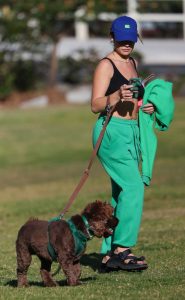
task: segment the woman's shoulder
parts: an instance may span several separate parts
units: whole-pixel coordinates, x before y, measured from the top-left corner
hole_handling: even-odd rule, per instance
[[[97,67],[96,69],[101,70],[109,72],[108,73],[113,71],[113,63],[110,57],[109,56],[108,54],[106,57],[104,57],[98,62]]]
[[[114,64],[111,58],[111,54],[108,54],[108,55],[100,59],[100,60],[97,66],[104,69],[111,70],[113,69],[114,65]]]

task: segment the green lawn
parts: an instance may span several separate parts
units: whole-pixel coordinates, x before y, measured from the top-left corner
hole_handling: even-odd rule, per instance
[[[66,286],[62,272],[55,277],[62,286],[55,288],[43,288],[39,272],[39,261],[34,257],[28,275],[31,287],[26,289],[16,289],[16,266],[15,243],[17,232],[20,226],[31,216],[46,220],[59,214],[70,196],[86,166],[91,153],[91,133],[93,125],[97,117],[90,112],[89,106],[58,106],[40,110],[0,110],[0,117],[0,223],[1,248],[0,257],[0,299],[89,299],[185,299],[185,187],[184,183],[185,149],[184,137],[185,129],[185,101],[178,101],[176,105],[176,111],[175,118],[169,131],[158,133],[159,143],[153,178],[151,187],[146,189],[143,218],[138,245],[134,250],[135,255],[145,255],[150,268],[142,273],[126,273],[122,271],[103,275],[97,273],[96,268],[100,260],[99,253],[101,240],[95,239],[89,242],[86,254],[82,259],[82,277],[83,285],[71,288]],[[80,211],[87,203],[97,199],[109,200],[110,194],[110,186],[109,181],[97,159],[92,168],[90,177],[66,217]],[[53,271],[57,269],[57,264],[53,264]]]

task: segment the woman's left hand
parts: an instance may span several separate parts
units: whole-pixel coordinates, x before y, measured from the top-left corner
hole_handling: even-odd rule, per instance
[[[154,113],[155,109],[153,104],[151,103],[143,105],[142,110],[144,113],[150,114]]]

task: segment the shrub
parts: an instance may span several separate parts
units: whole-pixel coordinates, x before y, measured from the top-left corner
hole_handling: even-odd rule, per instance
[[[60,81],[69,83],[73,84],[86,83],[90,83],[92,80],[93,73],[96,65],[99,58],[97,52],[93,49],[87,50],[89,51],[81,50],[77,51],[73,57],[69,56],[64,57],[64,58],[59,60],[59,66],[58,73],[59,79]]]
[[[2,53],[0,53],[0,100],[3,100],[13,91],[14,87],[14,79],[15,77],[11,70],[12,64],[4,61],[4,54]]]
[[[15,89],[21,91],[25,91],[34,88],[38,78],[37,77],[36,67],[33,61],[26,61],[20,60],[16,62],[15,62],[13,67],[12,70],[12,71],[15,75],[14,81],[14,85]]]

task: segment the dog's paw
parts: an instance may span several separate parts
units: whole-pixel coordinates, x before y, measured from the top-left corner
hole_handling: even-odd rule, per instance
[[[20,288],[27,288],[31,286],[27,283],[23,284],[17,284],[17,287]]]
[[[79,280],[77,281],[67,280],[67,284],[70,286],[77,286],[82,284],[83,283]]]
[[[47,287],[56,287],[60,285],[56,282],[54,281],[49,280],[51,281],[49,281],[46,283],[45,281],[44,285]]]

